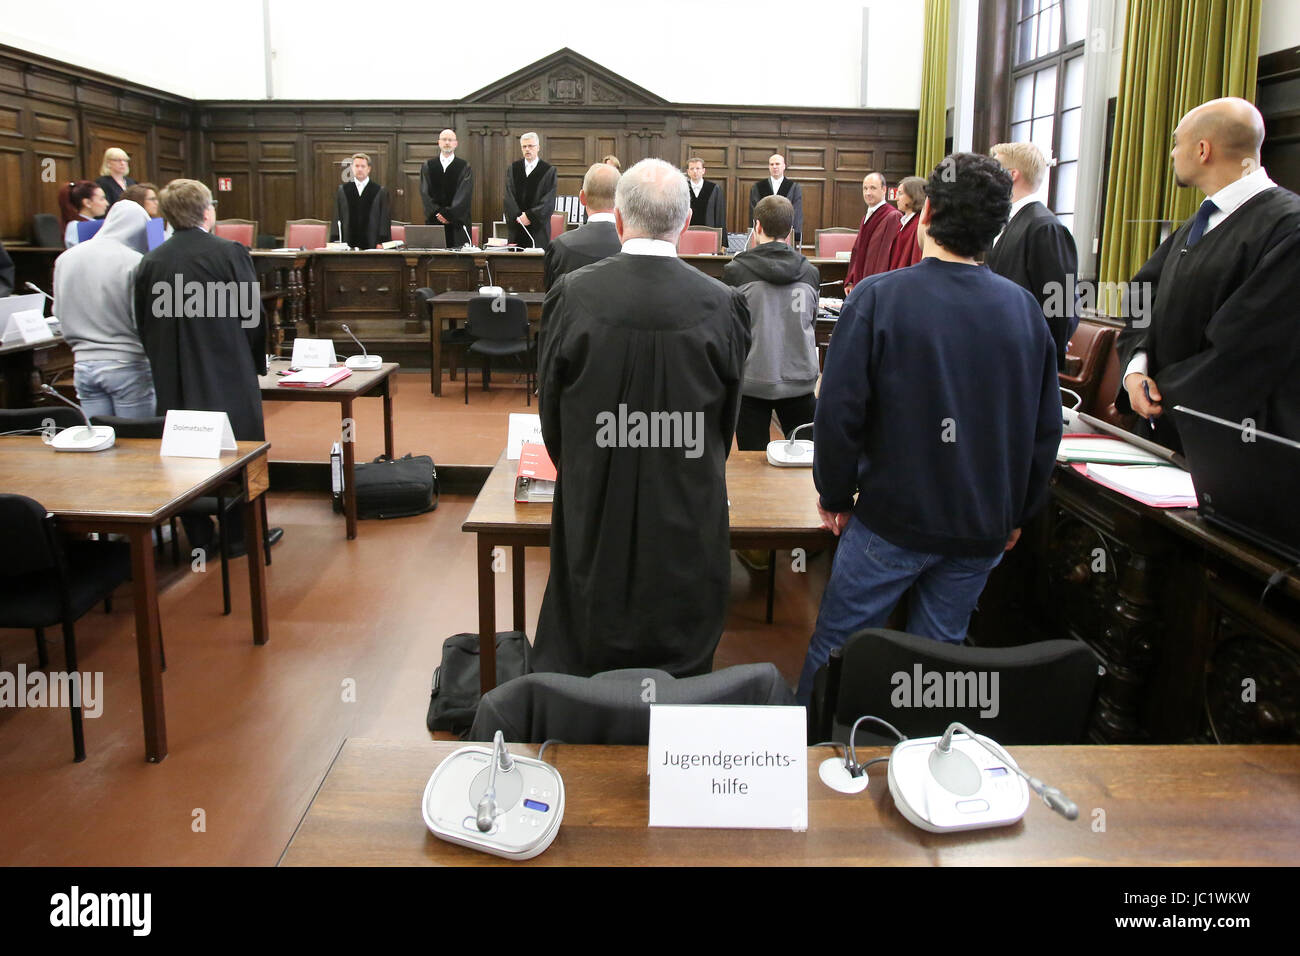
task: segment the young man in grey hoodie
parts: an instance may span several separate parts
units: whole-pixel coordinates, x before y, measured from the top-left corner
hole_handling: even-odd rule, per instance
[[[740,410],[736,433],[739,450],[764,450],[769,442],[771,418],[775,410],[783,432],[788,435],[796,427],[813,421],[815,405],[814,391],[819,372],[814,332],[820,275],[818,269],[788,243],[793,223],[793,205],[782,196],[766,196],[755,205],[755,247],[736,256],[724,269],[723,282],[741,290],[750,308],[752,342],[745,365]]]
[[[63,333],[74,354],[74,381],[78,400],[88,415],[114,415],[127,418],[151,418],[155,412],[155,393],[150,363],[142,344],[133,312],[133,279],[143,254],[148,250],[146,229],[150,217],[138,203],[123,199],[112,206],[102,227],[92,239],[74,246],[56,258],[54,274],[54,300]]]

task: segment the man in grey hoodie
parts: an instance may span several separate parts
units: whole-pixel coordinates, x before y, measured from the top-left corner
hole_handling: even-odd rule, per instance
[[[133,311],[133,287],[137,267],[147,248],[146,230],[149,214],[136,202],[122,200],[113,205],[101,229],[92,239],[74,246],[56,258],[54,274],[54,303],[64,336],[75,354],[74,379],[77,397],[88,415],[113,415],[129,418],[151,418],[155,412],[155,393],[150,363],[142,345]]]
[[[819,371],[814,332],[820,275],[818,269],[788,243],[793,223],[793,205],[782,196],[766,196],[755,205],[755,248],[739,254],[724,268],[723,282],[739,289],[746,299],[751,313],[752,342],[745,365],[740,409],[736,433],[739,450],[764,450],[769,442],[771,418],[774,411],[787,436],[796,426],[812,422],[815,408],[814,391]]]

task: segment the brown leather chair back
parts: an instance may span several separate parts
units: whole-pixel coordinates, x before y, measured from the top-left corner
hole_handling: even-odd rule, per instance
[[[1060,387],[1070,389],[1081,396],[1080,410],[1093,415],[1108,354],[1113,354],[1117,331],[1114,327],[1082,318],[1068,344],[1065,371],[1059,373]]]

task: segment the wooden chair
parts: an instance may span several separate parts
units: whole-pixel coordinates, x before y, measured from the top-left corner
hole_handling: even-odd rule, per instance
[[[815,258],[834,258],[839,251],[851,251],[856,240],[858,230],[842,227],[830,227],[815,230]]]
[[[324,248],[328,241],[329,224],[322,220],[314,219],[286,220],[285,246],[292,248],[300,248],[308,250]]]
[[[243,219],[229,219],[217,221],[214,228],[214,234],[219,237],[236,241],[251,249],[255,247],[258,233],[258,221]]]

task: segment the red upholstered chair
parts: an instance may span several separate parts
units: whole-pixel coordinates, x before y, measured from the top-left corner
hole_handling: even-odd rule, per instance
[[[721,230],[713,227],[688,227],[678,240],[678,251],[681,255],[704,254],[715,254],[720,250]]]
[[[291,248],[300,248],[309,250],[324,248],[328,240],[328,233],[329,225],[325,221],[314,219],[304,219],[298,220],[286,221],[285,246]]]
[[[476,223],[471,226],[472,238],[472,244],[475,246],[480,246],[481,224]]]
[[[840,227],[820,229],[815,231],[815,258],[834,258],[839,251],[851,252],[857,236],[857,230]]]
[[[391,232],[391,240],[396,241],[405,241],[405,226],[409,223],[392,221],[390,226]]]
[[[220,237],[238,242],[251,249],[256,245],[258,222],[254,220],[234,219],[217,221],[214,228],[214,234]]]
[[[556,212],[551,215],[550,228],[550,236],[553,238],[563,233],[566,227],[566,217],[564,213],[560,212]]]

